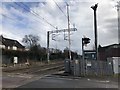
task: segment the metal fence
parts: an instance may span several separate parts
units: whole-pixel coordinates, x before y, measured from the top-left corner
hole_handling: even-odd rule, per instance
[[[90,60],[86,60],[87,63],[85,63],[86,68],[85,69],[85,74],[88,75],[112,75],[113,73],[113,68],[112,64],[110,64],[106,61],[100,61]],[[89,61],[89,66],[88,64]]]
[[[84,62],[80,60],[73,60],[70,64],[71,74],[75,75],[76,76],[81,76],[90,75],[94,76],[99,75],[113,75],[114,74],[113,71],[113,64],[112,63],[110,64],[106,61],[101,61],[89,60],[85,60]]]

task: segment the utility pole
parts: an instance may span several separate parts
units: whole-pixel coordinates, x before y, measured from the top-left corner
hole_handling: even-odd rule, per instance
[[[96,12],[98,5],[99,4],[94,4],[96,5],[91,7],[94,11],[94,27],[95,39],[95,44],[96,56],[96,60],[98,60],[98,54],[97,41],[97,25]]]
[[[117,7],[118,19],[118,43],[120,43],[120,1],[117,2]]]
[[[100,68],[98,58],[98,54],[97,41],[97,25],[96,12],[98,5],[99,4],[96,4],[93,6],[90,7],[94,10],[94,27],[95,39],[95,45],[96,57],[97,64],[96,68],[97,72],[96,74],[98,75],[99,71],[99,66]]]
[[[62,29],[60,30],[48,31],[47,32],[47,60],[49,64],[50,60],[50,50],[49,50],[50,38],[49,40],[50,34],[51,34],[63,32],[68,32],[68,29]],[[75,28],[70,28],[70,31],[77,31],[77,29]],[[53,37],[53,39],[54,39],[54,38]]]
[[[50,60],[49,59],[50,55],[49,46],[49,38],[50,34],[55,33],[64,32],[68,31],[68,37],[69,51],[69,58],[71,61],[71,42],[70,35],[70,31],[77,31],[77,29],[75,28],[70,28],[70,24],[69,15],[69,6],[66,2],[67,7],[67,11],[68,25],[68,29],[57,30],[53,31],[48,31],[47,34],[47,56],[48,64]]]
[[[67,11],[68,23],[68,38],[69,50],[69,58],[71,61],[71,45],[70,32],[70,26],[69,13],[69,6],[66,2],[67,6]]]
[[[50,56],[49,45],[49,34],[50,32],[48,30],[47,35],[47,60],[48,64],[50,60],[49,61],[50,57],[49,59]]]
[[[84,56],[84,42],[82,37],[82,55],[81,68],[81,73],[84,77],[85,73],[85,62],[84,59],[85,61]]]

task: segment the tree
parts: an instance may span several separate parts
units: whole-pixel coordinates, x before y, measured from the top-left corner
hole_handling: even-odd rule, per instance
[[[69,48],[67,46],[64,50],[64,56],[65,58],[69,58]]]
[[[29,59],[33,59],[37,60],[40,56],[39,50],[40,48],[40,44],[38,44],[39,38],[39,37],[35,35],[29,34],[30,35],[25,35],[22,41],[22,42],[26,44],[26,45],[30,50],[28,53],[28,57],[27,62],[29,62]]]
[[[30,34],[29,35],[25,35],[22,41],[23,43],[28,44],[26,45],[30,48],[34,46],[38,45],[38,41],[40,40],[38,36]]]
[[[69,48],[67,47],[64,49],[64,53],[62,54],[64,54],[64,58],[69,58]],[[71,51],[71,58],[72,60],[78,58],[78,56],[77,52]]]
[[[39,52],[41,48],[41,46],[39,45],[35,45],[30,47],[30,51]]]

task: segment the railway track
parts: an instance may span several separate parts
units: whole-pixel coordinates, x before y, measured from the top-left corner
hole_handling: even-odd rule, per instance
[[[49,73],[56,72],[60,70],[63,70],[64,69],[64,65],[63,62],[59,62],[59,63],[50,64],[38,66],[25,68],[26,69],[20,69],[16,70],[18,69],[9,70],[5,70],[2,72],[11,73],[15,73],[28,74],[40,74]]]
[[[64,65],[61,61],[61,63],[57,63],[46,65],[32,67],[24,69],[15,70],[7,71],[7,70],[2,73],[2,79],[3,77],[2,82],[2,84],[4,88],[14,88],[19,86],[24,85],[31,82],[38,80],[41,78],[48,76],[52,74],[54,74],[60,72],[64,69]]]

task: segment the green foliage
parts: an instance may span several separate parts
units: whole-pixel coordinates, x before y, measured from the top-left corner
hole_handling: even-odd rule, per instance
[[[59,53],[51,53],[50,56],[50,60],[59,59],[64,59],[64,56],[62,52],[57,52]]]
[[[6,56],[11,58],[16,56],[16,58],[17,56],[19,60],[19,64],[21,62],[26,62],[28,58],[30,60],[40,61],[47,60],[47,52],[46,48],[40,47],[40,45],[34,45],[36,46],[32,46],[29,51],[25,51],[13,50],[9,50],[3,49],[2,52],[3,55],[7,55]],[[61,50],[57,49],[56,52],[52,53],[51,51],[50,54],[50,60],[60,60],[60,59],[64,60],[65,58],[69,58],[69,52],[68,54],[69,50],[65,49],[63,53]],[[76,52],[72,52],[71,50],[71,55],[73,60],[74,59],[78,58],[78,54]]]
[[[66,47],[64,50],[64,54],[63,52],[64,58],[69,58],[69,49]],[[75,52],[71,51],[71,59],[77,59],[79,55],[78,56],[77,52]]]

